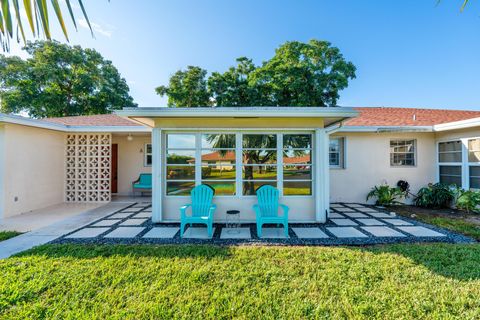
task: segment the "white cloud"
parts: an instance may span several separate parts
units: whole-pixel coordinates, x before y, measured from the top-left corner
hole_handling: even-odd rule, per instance
[[[104,36],[109,38],[112,36],[113,30],[112,26],[110,25],[106,27],[94,22],[90,21],[90,23],[95,34],[100,34]],[[86,29],[89,29],[88,22],[83,18],[82,18],[78,20],[79,26]]]

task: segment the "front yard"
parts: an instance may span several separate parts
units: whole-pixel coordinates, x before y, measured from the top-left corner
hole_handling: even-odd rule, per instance
[[[27,252],[19,256],[0,261],[0,317],[13,319],[32,318],[134,319],[157,318],[215,318],[290,318],[320,317],[327,318],[448,318],[471,319],[480,318],[480,245],[426,244],[403,244],[360,248],[348,247],[277,247],[165,246],[143,245],[132,246],[114,245],[48,245]]]
[[[466,235],[480,241],[480,215],[476,214],[467,214],[466,212],[450,209],[428,209],[405,205],[401,206],[395,206],[390,209],[400,215],[411,218],[446,229]]]
[[[0,231],[0,242],[14,237],[21,234],[20,232],[12,231]]]

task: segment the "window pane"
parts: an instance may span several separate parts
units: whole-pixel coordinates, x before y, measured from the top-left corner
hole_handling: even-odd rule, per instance
[[[451,176],[442,176],[441,174],[440,178],[440,182],[444,184],[448,184],[449,185],[454,184],[458,186],[461,186],[461,177]]]
[[[453,153],[440,153],[439,156],[439,162],[462,162],[462,156],[461,152],[455,152]]]
[[[462,147],[461,141],[451,141],[449,142],[443,142],[439,143],[439,150],[440,152],[457,151],[461,151]]]
[[[152,152],[152,145],[150,144],[146,144],[146,151],[144,152],[149,153],[151,154]]]
[[[468,141],[469,157],[469,162],[480,162],[480,139],[473,139]]]
[[[309,150],[287,150],[289,151],[284,151],[284,157],[283,162],[286,164],[296,164],[298,163],[303,164],[307,164],[311,163],[311,155],[310,157],[311,151]]]
[[[277,167],[275,166],[243,166],[243,178],[246,180],[276,180],[277,178]]]
[[[195,135],[187,134],[168,134],[167,137],[167,148],[183,148],[187,149],[192,148],[193,150],[196,146],[195,145]]]
[[[188,196],[189,196],[191,191],[195,185],[195,182],[167,182],[167,195]]]
[[[195,151],[193,150],[167,150],[167,164],[194,164],[195,162]]]
[[[470,188],[475,189],[480,189],[480,166],[470,166],[469,170],[470,178]]]
[[[243,195],[253,195],[257,194],[254,192],[260,187],[264,185],[270,185],[274,187],[278,186],[276,182],[270,182],[260,181],[262,182],[256,181],[244,181],[243,184]]]
[[[312,182],[310,181],[285,181],[283,185],[283,194],[286,195],[311,195],[312,193]]]
[[[312,136],[309,134],[286,134],[284,135],[283,136],[283,147],[286,149],[291,148],[296,149],[300,149],[311,148],[311,144]]]
[[[290,166],[284,166],[283,174],[284,180],[310,180],[312,179],[311,170],[311,166],[297,165],[293,166],[289,165]]]
[[[271,148],[275,149],[277,146],[277,136],[274,134],[246,134],[244,135],[243,136],[243,147],[246,148],[251,148],[266,149]]]
[[[235,180],[236,175],[235,166],[226,166],[215,165],[211,166],[202,166],[202,179],[209,180]]]
[[[340,148],[340,140],[338,139],[331,139],[329,143],[329,151],[332,152],[338,152]]]
[[[235,151],[221,150],[211,151],[213,150],[203,150],[202,153],[202,163],[207,164],[235,164]]]
[[[202,137],[202,148],[213,149],[211,148],[224,149],[231,148],[235,148],[235,143],[236,141],[235,134],[203,134]]]
[[[152,165],[152,155],[147,155],[146,158],[146,165]]]
[[[340,165],[339,160],[339,154],[337,153],[330,153],[329,156],[329,164],[332,166],[338,166]]]
[[[195,178],[195,167],[193,166],[167,166],[166,172],[166,176],[167,180],[194,180]]]
[[[215,190],[215,195],[235,195],[235,182],[214,182],[206,181],[205,183],[214,188]]]
[[[275,164],[277,159],[277,154],[276,150],[269,151],[257,150],[245,150],[247,151],[243,151],[243,163],[248,164]]]
[[[391,140],[390,143],[391,152],[396,153],[394,152],[413,153],[414,151],[415,140]]]
[[[415,165],[414,160],[414,155],[410,153],[403,153],[394,154],[396,153],[392,154],[391,155],[391,165],[396,166],[413,166]]]
[[[461,166],[440,166],[440,175],[454,175],[461,176]]]
[[[469,173],[470,171],[470,176],[479,177],[480,177],[480,166],[470,166]]]

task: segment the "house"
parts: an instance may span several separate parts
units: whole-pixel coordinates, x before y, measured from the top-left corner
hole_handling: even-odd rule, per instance
[[[142,173],[153,173],[153,221],[179,221],[179,207],[187,202],[189,192],[196,184],[207,183],[216,189],[217,221],[224,221],[226,209],[241,209],[244,221],[254,221],[254,214],[251,208],[255,201],[255,189],[264,184],[275,185],[281,192],[282,202],[290,206],[292,222],[309,221],[325,222],[328,216],[329,201],[364,202],[370,187],[383,183],[395,185],[398,180],[409,181],[413,193],[430,182],[454,183],[464,188],[480,189],[480,111],[464,111],[398,108],[290,107],[219,107],[215,108],[136,108],[120,110],[116,114],[45,119],[37,120],[11,115],[0,115],[0,219],[63,202],[109,202],[115,196],[132,194],[131,183]]]

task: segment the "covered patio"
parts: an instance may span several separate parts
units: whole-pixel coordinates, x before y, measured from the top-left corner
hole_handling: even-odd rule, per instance
[[[179,222],[179,208],[190,201],[189,194],[194,186],[206,183],[215,189],[214,202],[217,206],[214,221],[218,223],[226,222],[226,210],[241,210],[241,222],[248,223],[255,221],[255,215],[251,207],[256,203],[255,191],[262,185],[272,185],[280,191],[280,202],[290,207],[289,221],[293,223],[326,223],[329,213],[329,135],[339,128],[341,121],[357,115],[356,111],[350,108],[292,107],[219,107],[215,108],[146,108],[124,109],[116,114],[152,128],[152,223]]]

